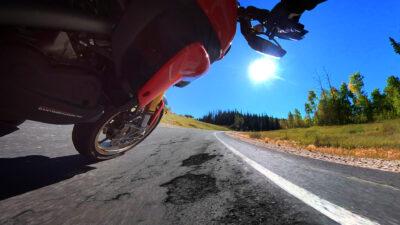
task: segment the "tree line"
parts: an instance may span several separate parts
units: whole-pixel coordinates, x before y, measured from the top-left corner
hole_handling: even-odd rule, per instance
[[[305,108],[306,115],[304,119],[298,109],[288,113],[288,117],[283,126],[288,128],[305,127],[316,125],[340,125],[354,123],[364,123],[387,119],[400,118],[400,79],[396,76],[388,76],[385,88],[382,91],[376,88],[369,94],[364,90],[364,77],[359,71],[350,76],[348,83],[343,82],[338,88],[332,86],[328,74],[327,76],[328,88],[324,88],[320,82],[320,92],[319,97],[314,90],[309,91]],[[400,54],[400,43],[396,42],[393,38],[389,38],[396,54]]]
[[[305,110],[306,114],[304,118],[301,115],[299,110],[295,108],[294,112],[289,112],[286,124],[287,128],[306,127],[314,125],[340,125],[354,123],[363,123],[372,122],[378,120],[391,119],[400,117],[400,79],[395,76],[388,77],[386,86],[382,92],[376,88],[368,95],[364,90],[364,77],[358,72],[351,75],[348,83],[342,83],[339,88],[333,87],[326,89],[322,88],[319,97],[314,90],[309,91],[307,101],[305,104]]]
[[[315,90],[309,91],[305,107],[306,115],[303,117],[298,109],[288,113],[287,119],[280,119],[269,116],[265,114],[260,115],[256,114],[242,113],[236,110],[217,111],[211,112],[199,119],[200,121],[229,127],[232,129],[242,131],[258,131],[275,130],[283,128],[290,128],[307,127],[315,125],[341,125],[355,123],[364,123],[387,119],[400,118],[400,79],[396,76],[389,76],[385,87],[382,91],[376,88],[369,94],[364,90],[364,76],[359,71],[350,76],[348,83],[343,82],[339,87],[333,87],[327,74],[327,79],[328,87],[324,88],[320,79],[318,80],[320,85],[320,92],[318,96]],[[395,52],[400,55],[400,43],[392,38],[389,38]]]
[[[243,113],[236,110],[226,110],[224,111],[220,110],[218,111],[210,112],[206,115],[199,119],[200,121],[214,124],[228,127],[234,130],[241,131],[261,131],[274,130],[281,129],[280,120],[276,118],[268,116],[269,115],[263,114],[260,115],[258,114]]]

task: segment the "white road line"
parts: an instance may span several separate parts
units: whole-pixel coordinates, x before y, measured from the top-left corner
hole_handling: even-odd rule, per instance
[[[259,164],[238,151],[234,148],[219,138],[216,133],[214,133],[215,137],[231,151],[238,156],[248,164],[252,167],[258,171],[271,181],[290,194],[302,201],[306,204],[315,209],[324,215],[337,222],[344,225],[379,225],[379,223],[375,222],[363,217],[353,213],[345,209],[319,197],[312,193],[296,185],[276,174],[265,168]]]

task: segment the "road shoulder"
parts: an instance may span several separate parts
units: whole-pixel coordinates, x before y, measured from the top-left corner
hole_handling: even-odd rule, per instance
[[[229,136],[242,141],[248,143],[261,147],[266,148],[273,150],[287,153],[304,157],[316,159],[331,162],[352,166],[371,169],[379,170],[383,171],[390,172],[400,173],[400,160],[391,160],[393,161],[379,159],[367,158],[363,158],[347,156],[341,156],[318,152],[307,149],[278,144],[268,143],[264,142],[263,140],[253,139],[245,135],[241,134],[237,132],[224,132]]]

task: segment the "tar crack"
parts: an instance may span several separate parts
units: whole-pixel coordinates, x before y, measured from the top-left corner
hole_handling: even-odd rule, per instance
[[[116,176],[118,177],[113,177],[110,182],[110,184],[112,184],[119,180],[123,178],[125,176]]]
[[[35,211],[31,209],[27,209],[29,210],[25,210],[17,214],[11,218],[4,221],[0,221],[1,224],[27,224],[29,219],[32,218],[35,213]]]
[[[130,198],[131,196],[131,194],[126,192],[124,193],[117,194],[117,195],[110,199],[105,200],[105,202],[116,201]]]

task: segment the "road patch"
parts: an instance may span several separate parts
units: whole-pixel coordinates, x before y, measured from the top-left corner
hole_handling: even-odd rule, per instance
[[[202,154],[198,154],[191,156],[188,158],[182,161],[182,166],[197,166],[202,164],[216,157],[218,155],[211,155],[207,153],[200,153]]]
[[[175,178],[168,182],[159,186],[168,188],[167,194],[168,196],[165,202],[177,205],[181,205],[195,202],[210,195],[218,192],[219,191],[216,185],[216,179],[210,175],[204,174],[198,174],[200,175],[188,173],[187,174]]]

